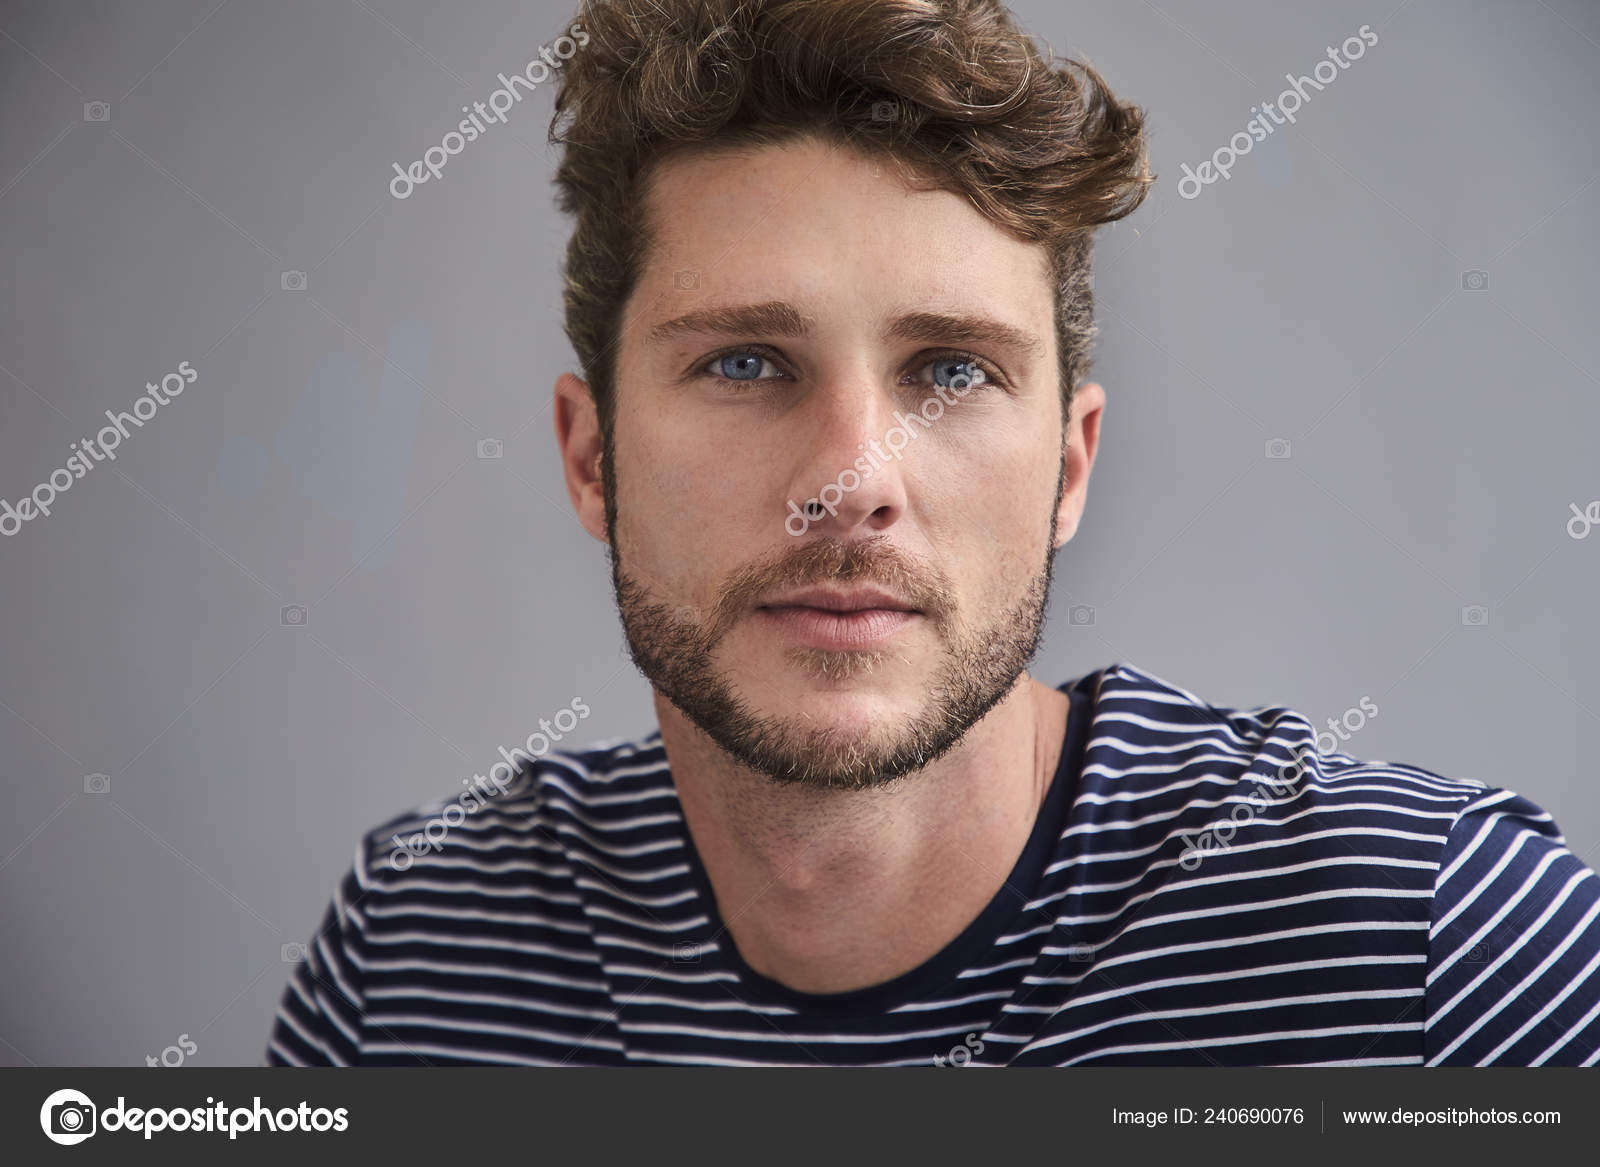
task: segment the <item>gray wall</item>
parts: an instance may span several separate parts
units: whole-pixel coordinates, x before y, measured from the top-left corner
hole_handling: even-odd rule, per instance
[[[653,723],[646,685],[623,657],[602,553],[571,517],[554,457],[549,388],[574,360],[560,328],[557,265],[566,232],[549,194],[548,84],[401,202],[390,195],[391,162],[410,163],[572,19],[565,4],[302,0],[62,5],[32,0],[0,8],[0,497],[18,500],[153,381],[189,360],[199,379],[0,548],[0,1064],[138,1063],[189,1036],[198,1065],[257,1062],[288,971],[281,948],[310,934],[362,831],[410,805],[449,794],[576,695],[590,704],[585,739],[642,733]],[[1148,107],[1158,187],[1133,219],[1101,236],[1099,375],[1111,399],[1084,527],[1061,556],[1041,675],[1053,683],[1122,659],[1224,704],[1288,703],[1323,721],[1369,696],[1381,709],[1348,749],[1516,788],[1554,812],[1579,854],[1600,861],[1600,807],[1590,754],[1600,700],[1595,599],[1600,540],[1568,537],[1569,504],[1600,499],[1597,260],[1600,12],[1586,1],[1060,5],[1037,0],[1016,11],[1058,53],[1091,58],[1119,93]],[[1222,181],[1185,200],[1176,183],[1277,93],[1365,23],[1380,40]],[[478,458],[482,439],[500,439],[504,457]],[[284,290],[283,272],[307,272],[304,290]]]

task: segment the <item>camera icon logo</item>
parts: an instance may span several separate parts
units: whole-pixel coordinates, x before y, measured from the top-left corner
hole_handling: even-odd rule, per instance
[[[1275,438],[1265,441],[1265,457],[1270,460],[1285,460],[1291,458],[1291,442],[1285,438]]]
[[[76,1145],[95,1134],[97,1127],[97,1110],[94,1103],[83,1093],[70,1089],[61,1089],[50,1094],[41,1106],[40,1119],[43,1132],[52,1141],[61,1145]]]
[[[1462,289],[1470,291],[1477,291],[1486,290],[1489,286],[1489,275],[1486,271],[1479,269],[1474,269],[1463,272],[1462,277]]]
[[[1092,626],[1095,622],[1095,608],[1088,605],[1075,605],[1069,609],[1069,625],[1074,626]]]
[[[692,270],[680,270],[673,273],[674,288],[680,290],[693,290],[700,288],[700,272]]]
[[[897,106],[893,101],[881,100],[873,103],[871,107],[871,119],[876,122],[889,122],[894,120],[897,112]]]
[[[282,963],[302,963],[306,958],[306,949],[304,944],[299,942],[289,942],[281,946],[280,954]]]
[[[1483,605],[1470,605],[1462,608],[1461,613],[1461,623],[1465,626],[1480,627],[1489,624],[1489,610]]]
[[[1472,946],[1462,958],[1463,963],[1476,964],[1483,964],[1489,961],[1491,954],[1488,945],[1481,943]]]
[[[1067,954],[1070,961],[1076,963],[1087,963],[1094,961],[1095,951],[1092,945],[1084,942],[1078,942],[1069,946]]]
[[[109,793],[109,776],[103,773],[95,773],[84,776],[84,793],[89,794],[104,794]]]
[[[281,274],[281,287],[283,291],[299,292],[307,290],[307,277],[305,271],[286,271]]]
[[[308,616],[307,608],[300,605],[290,605],[280,608],[280,621],[282,626],[289,627],[300,627],[306,625]]]
[[[695,942],[678,942],[674,948],[674,961],[690,963],[698,963],[701,956],[701,946]]]
[[[108,102],[92,101],[84,103],[83,110],[83,120],[87,122],[108,122],[111,115],[111,108]]]
[[[503,440],[496,438],[485,438],[477,441],[477,459],[484,460],[502,459],[503,455]]]

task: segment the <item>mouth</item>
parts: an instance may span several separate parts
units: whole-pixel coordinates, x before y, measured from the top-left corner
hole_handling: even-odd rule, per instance
[[[756,614],[782,635],[809,647],[834,650],[869,650],[879,647],[925,615],[919,609],[888,592],[873,588],[811,588],[780,596],[760,606]]]

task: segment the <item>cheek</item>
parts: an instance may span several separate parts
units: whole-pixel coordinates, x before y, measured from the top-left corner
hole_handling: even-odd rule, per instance
[[[921,512],[932,543],[941,549],[953,577],[976,599],[988,588],[1008,594],[1036,574],[1047,550],[1060,449],[1042,453],[1033,442],[1015,443],[1007,450],[1004,440],[951,452],[940,471],[924,483]]]
[[[1045,513],[1054,497],[1055,477],[1060,464],[1058,447],[1047,451],[1032,437],[1016,433],[1012,426],[995,426],[965,434],[928,453],[935,455],[918,469],[918,480],[926,497],[938,500],[939,511],[958,517],[961,522],[1000,530],[1026,528],[1032,523],[1035,512]]]
[[[631,571],[663,581],[690,583],[701,578],[717,564],[740,558],[740,547],[755,546],[762,486],[752,478],[757,468],[741,464],[739,443],[708,442],[704,432],[683,425],[667,426],[647,437],[637,432],[617,436],[619,522]],[[782,512],[773,510],[772,523],[781,534]]]

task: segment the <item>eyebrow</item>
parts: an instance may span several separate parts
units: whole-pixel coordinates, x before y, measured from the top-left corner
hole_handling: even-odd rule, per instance
[[[648,341],[655,343],[687,334],[760,334],[793,337],[809,337],[816,322],[785,301],[770,301],[762,303],[702,309],[663,322],[650,329]],[[896,317],[882,333],[880,338],[966,344],[999,344],[1032,355],[1040,355],[1044,346],[1032,333],[984,316],[913,311]]]

